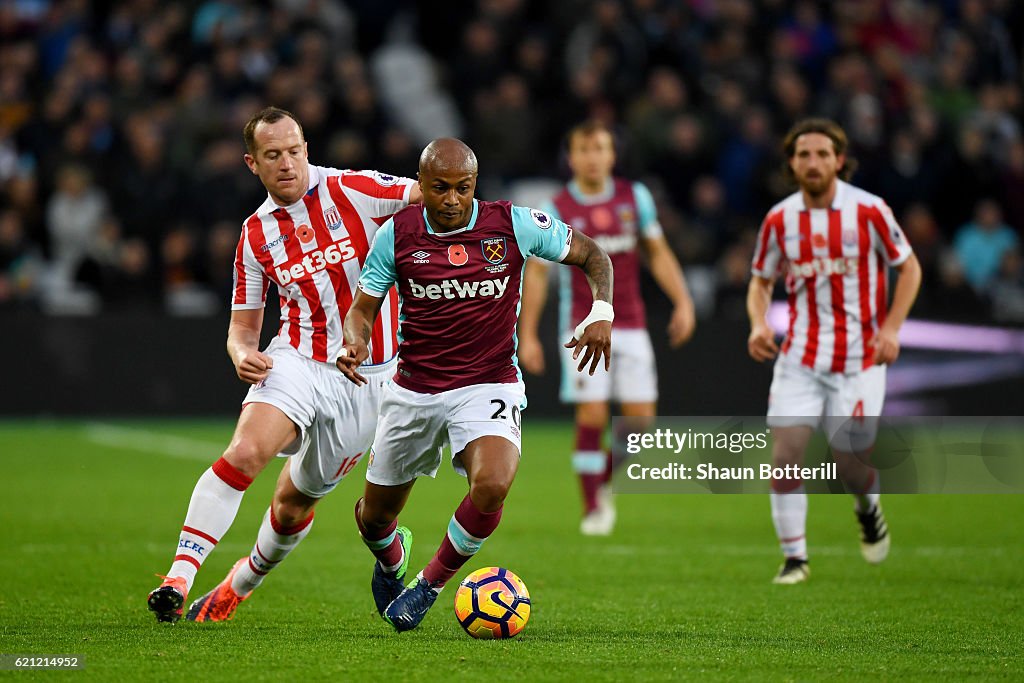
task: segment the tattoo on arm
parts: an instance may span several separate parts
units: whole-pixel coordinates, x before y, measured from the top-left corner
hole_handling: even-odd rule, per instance
[[[594,298],[611,303],[613,290],[613,271],[611,261],[606,252],[602,249],[590,238],[576,231],[573,235],[573,240],[568,254],[562,262],[568,264],[577,266],[584,270]]]

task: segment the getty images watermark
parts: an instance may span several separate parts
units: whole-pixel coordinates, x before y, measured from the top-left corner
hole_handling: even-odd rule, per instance
[[[748,465],[718,464],[712,461],[689,464],[679,461],[669,462],[663,465],[647,466],[637,460],[625,463],[627,477],[632,480],[665,480],[702,481],[733,480],[746,481],[799,478],[804,479],[838,480],[837,463],[833,462],[811,467],[795,465],[774,466],[769,462],[762,462],[757,467]],[[627,455],[638,455],[646,451],[670,452],[677,457],[681,452],[690,450],[704,452],[719,451],[731,454],[740,454],[750,450],[769,448],[770,427],[757,434],[738,432],[695,431],[692,427],[681,432],[668,428],[626,432],[625,448]]]
[[[661,417],[649,425],[632,418],[613,419],[614,453],[619,461],[612,487],[618,493],[766,493],[772,480],[802,480],[808,493],[845,493],[844,474],[855,470],[874,469],[884,493],[1024,493],[1024,417],[818,418],[802,417],[773,418],[770,424],[762,417]],[[810,437],[802,464],[775,465],[772,461],[772,444],[780,427],[816,427]]]

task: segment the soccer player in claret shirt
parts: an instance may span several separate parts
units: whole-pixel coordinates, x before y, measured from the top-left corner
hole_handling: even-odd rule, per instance
[[[806,119],[793,126],[783,141],[787,172],[800,188],[768,211],[757,240],[747,301],[751,328],[747,350],[757,362],[776,359],[768,403],[768,421],[773,436],[773,466],[800,465],[813,430],[822,423],[844,484],[855,497],[855,511],[860,525],[862,556],[877,565],[889,554],[890,538],[880,503],[878,474],[868,464],[884,399],[886,366],[896,360],[900,350],[898,333],[911,308],[921,282],[921,267],[885,201],[845,182],[853,170],[853,160],[847,157],[847,137],[841,127],[827,119]],[[797,479],[772,480],[771,512],[785,561],[774,583],[795,585],[809,577],[806,535],[807,496],[801,481]],[[775,277],[784,272],[789,304],[789,327],[780,350],[766,319]],[[887,278],[889,267],[899,273],[891,305],[888,311]]]
[[[640,286],[641,251],[655,280],[674,305],[668,328],[670,346],[679,347],[689,339],[695,328],[694,308],[680,265],[662,234],[652,196],[644,184],[614,177],[615,150],[611,131],[600,122],[590,121],[574,127],[568,135],[568,162],[574,177],[545,210],[554,217],[566,221],[578,233],[586,234],[610,254],[616,277],[616,318],[613,328],[615,345],[611,373],[599,369],[593,376],[574,372],[574,362],[566,353],[562,354],[563,377],[561,399],[575,404],[576,438],[573,466],[580,479],[584,506],[581,532],[588,535],[608,535],[615,524],[615,510],[610,491],[612,471],[623,459],[613,434],[612,447],[605,451],[601,442],[609,420],[609,400],[618,400],[622,414],[631,424],[629,431],[644,430],[655,417],[658,392],[654,354],[646,326],[645,309]],[[547,293],[547,263],[531,258],[526,267],[520,325],[519,359],[524,369],[537,375],[544,371],[544,357],[537,330]],[[581,317],[589,304],[588,286],[581,272],[567,268],[560,268],[560,329],[569,331],[570,321]]]
[[[593,241],[545,213],[502,201],[488,202],[473,199],[477,178],[477,157],[464,143],[450,138],[432,141],[420,156],[419,179],[425,204],[400,211],[378,232],[359,281],[359,291],[344,322],[345,348],[338,364],[355,383],[366,381],[356,369],[366,356],[371,328],[389,288],[397,282],[401,303],[399,366],[391,384],[385,389],[378,426],[367,469],[365,494],[354,509],[359,530],[378,561],[375,566],[374,598],[384,617],[400,632],[417,627],[443,587],[499,525],[504,501],[519,466],[521,439],[521,411],[525,406],[524,386],[517,366],[515,332],[523,264],[530,255],[574,265],[588,274],[593,306],[568,343],[581,371],[610,363],[612,308],[612,263]],[[407,589],[389,569],[398,563],[403,551],[395,533],[398,517],[418,476],[437,474],[445,441],[451,445],[453,468],[468,477],[469,493],[457,507],[437,553]]]
[[[244,127],[245,162],[269,192],[266,201],[243,223],[234,266],[235,282],[227,348],[239,378],[251,385],[228,450],[200,478],[193,491],[170,570],[161,585],[149,594],[148,605],[159,621],[174,622],[180,618],[196,573],[232,524],[246,488],[276,455],[288,456],[251,553],[237,561],[223,582],[192,604],[185,618],[195,621],[221,621],[230,618],[237,607],[310,531],[315,504],[358,464],[373,438],[381,389],[394,370],[397,347],[397,299],[393,291],[381,292],[384,312],[373,327],[363,368],[370,386],[357,391],[333,363],[342,347],[342,326],[369,243],[379,226],[398,210],[422,197],[414,180],[379,173],[344,171],[310,165],[301,126],[291,113],[269,107],[255,114]],[[258,349],[268,285],[274,281],[280,296],[281,319],[278,334],[264,351]]]

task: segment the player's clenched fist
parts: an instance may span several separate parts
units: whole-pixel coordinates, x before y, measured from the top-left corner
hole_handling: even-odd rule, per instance
[[[774,333],[770,327],[765,323],[754,326],[748,339],[748,351],[751,357],[756,361],[761,362],[775,358],[779,350],[774,338]]]
[[[350,343],[343,346],[335,363],[339,369],[349,380],[358,385],[366,384],[367,380],[356,370],[369,356],[368,346],[363,343]]]
[[[537,337],[532,335],[525,335],[520,337],[519,344],[517,350],[517,356],[520,364],[523,369],[533,374],[539,375],[544,373],[545,367],[543,351],[542,345]]]
[[[898,333],[890,329],[883,325],[877,336],[870,340],[868,344],[869,350],[872,354],[872,362],[876,365],[885,365],[892,364],[898,358],[900,347]]]
[[[266,379],[273,366],[273,358],[255,349],[238,352],[235,360],[236,374],[241,380],[250,384],[256,384]]]
[[[611,351],[611,335],[612,325],[611,321],[595,321],[586,327],[579,339],[575,337],[565,344],[566,348],[574,349],[573,360],[579,359],[582,354],[577,370],[582,372],[589,362],[590,363],[589,374],[594,374],[603,355],[604,358],[604,367],[606,371],[610,369]]]

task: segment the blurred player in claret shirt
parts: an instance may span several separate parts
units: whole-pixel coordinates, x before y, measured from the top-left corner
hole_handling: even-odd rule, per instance
[[[823,425],[845,486],[855,497],[863,557],[872,564],[880,563],[888,554],[890,538],[880,504],[878,472],[867,465],[884,400],[886,366],[898,359],[898,333],[911,308],[921,281],[921,268],[891,210],[882,199],[844,182],[853,172],[853,160],[847,157],[847,137],[841,127],[827,119],[806,119],[793,126],[783,141],[788,173],[800,189],[769,210],[758,235],[747,302],[751,328],[747,346],[751,357],[760,362],[776,358],[768,402],[768,424],[772,429],[774,466],[800,465],[813,430]],[[799,478],[773,481],[770,508],[785,560],[774,583],[795,584],[809,577],[806,535],[807,495]],[[780,350],[766,318],[775,278],[784,272],[789,305],[789,327]],[[899,275],[888,313],[887,276],[891,266]]]
[[[275,492],[250,555],[240,559],[217,587],[194,602],[185,617],[193,621],[224,621],[310,531],[314,505],[357,465],[373,439],[381,388],[394,371],[397,348],[397,297],[389,290],[381,301],[385,311],[370,333],[370,349],[362,370],[371,385],[359,391],[347,381],[334,364],[342,345],[342,323],[354,293],[359,272],[377,228],[399,209],[422,198],[414,180],[375,172],[344,171],[310,165],[302,129],[294,115],[272,106],[255,114],[244,127],[245,162],[269,192],[265,202],[243,223],[234,266],[235,282],[227,348],[239,378],[250,385],[230,446],[200,478],[194,489],[170,568],[163,584],[149,594],[148,605],[159,621],[177,622],[197,572],[233,522],[246,488],[276,455],[289,457],[279,476]],[[264,351],[258,349],[269,282],[278,286],[281,314],[278,334]]]
[[[600,369],[592,377],[574,372],[572,359],[562,353],[563,377],[561,399],[575,404],[576,438],[573,466],[580,479],[584,505],[581,532],[590,536],[611,534],[616,519],[609,483],[614,469],[624,459],[614,434],[607,453],[601,444],[609,419],[609,401],[617,400],[630,430],[645,428],[655,416],[658,393],[656,367],[640,287],[640,262],[643,255],[654,278],[674,306],[667,332],[671,346],[679,347],[692,336],[695,326],[694,308],[680,265],[662,234],[652,196],[643,184],[612,176],[616,158],[612,134],[603,124],[591,121],[575,126],[568,135],[568,161],[574,177],[545,210],[591,238],[611,256],[616,278],[616,318],[613,329],[615,345],[611,373]],[[531,258],[526,267],[520,325],[519,359],[524,369],[537,375],[544,371],[544,357],[537,330],[547,294],[547,263]],[[563,267],[560,271],[560,326],[563,331],[585,311],[590,302],[586,282],[580,272]]]
[[[521,411],[525,406],[524,388],[517,364],[515,331],[523,265],[529,255],[573,265],[587,273],[593,304],[567,344],[582,371],[610,363],[612,307],[612,265],[607,255],[590,239],[543,212],[502,201],[488,202],[474,200],[477,172],[476,156],[463,142],[448,138],[433,141],[422,153],[418,171],[425,207],[410,207],[396,214],[377,234],[344,326],[345,349],[337,364],[355,383],[366,381],[357,369],[367,354],[371,327],[391,286],[397,282],[402,312],[399,364],[392,382],[385,388],[377,431],[367,470],[364,498],[356,504],[356,524],[376,559],[372,591],[379,611],[399,632],[417,627],[443,587],[499,525],[505,499],[519,466],[521,442]],[[399,563],[404,551],[395,535],[398,517],[417,478],[437,474],[445,441],[451,446],[453,468],[468,477],[469,492],[456,509],[437,553],[406,589],[390,569]]]

